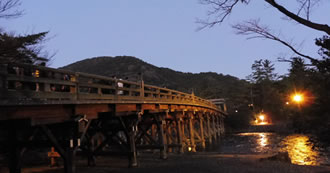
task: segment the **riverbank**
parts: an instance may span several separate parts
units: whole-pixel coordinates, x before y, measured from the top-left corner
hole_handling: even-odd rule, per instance
[[[288,163],[277,161],[268,161],[270,160],[260,161],[261,158],[269,157],[269,155],[259,154],[242,154],[238,155],[228,154],[222,154],[206,152],[204,153],[189,153],[181,155],[177,154],[170,154],[168,160],[160,160],[158,154],[143,154],[139,156],[139,168],[127,168],[127,160],[124,158],[105,158],[107,157],[98,158],[98,165],[95,167],[86,167],[83,161],[78,161],[77,173],[120,173],[144,173],[148,172],[167,173],[180,173],[184,172],[195,173],[216,173],[220,172],[225,173],[302,173],[323,173],[330,172],[330,167],[322,166],[307,166],[295,165]],[[28,168],[23,169],[23,173],[59,173],[63,171],[63,168],[50,168],[46,166],[42,167]]]
[[[255,132],[241,133],[228,135],[221,139],[221,143],[212,146],[208,146],[207,151],[203,152],[179,154],[170,153],[168,160],[163,160],[159,159],[159,153],[145,153],[139,152],[138,159],[140,167],[136,168],[127,168],[128,162],[126,157],[119,158],[109,157],[97,157],[97,167],[86,167],[86,160],[81,157],[77,156],[77,173],[99,173],[118,172],[131,173],[154,172],[160,173],[171,172],[184,172],[195,173],[206,172],[251,173],[255,172],[284,173],[294,173],[298,172],[317,173],[321,173],[330,172],[330,153],[319,146],[317,140],[311,140],[310,136],[299,134],[285,134]],[[38,164],[30,157],[38,154],[28,153],[26,155],[29,162],[22,165],[45,165],[43,166],[36,166],[23,169],[23,173],[59,173],[63,172],[63,168],[51,168],[46,165],[49,161],[45,156],[33,159],[38,160],[44,160]],[[0,173],[8,173],[4,169],[0,166]]]

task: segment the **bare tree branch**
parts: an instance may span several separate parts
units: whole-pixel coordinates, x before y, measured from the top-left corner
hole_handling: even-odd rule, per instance
[[[275,8],[281,12],[285,15],[289,17],[299,23],[308,27],[316,30],[326,32],[329,36],[330,34],[330,27],[326,24],[320,24],[312,22],[307,19],[305,19],[289,11],[284,7],[280,5],[274,0],[264,0],[268,3]],[[310,6],[309,5],[308,10],[310,10]],[[303,8],[305,7],[300,7]]]
[[[301,58],[299,57],[293,57],[289,59],[281,57],[280,57],[276,59],[278,60],[276,61],[281,62],[286,62],[292,64],[294,62],[294,58]],[[314,64],[310,64],[304,63],[303,65],[307,67],[314,67],[315,65]]]
[[[319,0],[296,0],[299,5],[299,8],[297,14],[299,17],[301,13],[304,12],[307,20],[310,20],[310,15],[312,7],[319,3],[321,1]]]
[[[296,0],[299,5],[297,15],[288,10],[284,7],[280,5],[274,0],[263,0],[286,16],[299,23],[310,28],[320,31],[322,31],[330,35],[330,29],[329,25],[325,24],[321,24],[310,21],[310,12],[312,7],[322,0]],[[202,25],[199,29],[203,29],[207,27],[213,27],[214,25],[222,23],[228,15],[232,12],[234,7],[240,2],[245,4],[249,4],[250,0],[200,0],[202,4],[211,6],[207,14],[208,18],[205,20],[200,20],[196,21]],[[305,19],[299,16],[303,10],[307,18]]]
[[[204,5],[208,5],[212,7],[211,8],[207,13],[208,18],[205,20],[198,19],[197,22],[197,23],[201,24],[201,27],[198,28],[198,30],[201,30],[207,27],[213,27],[214,25],[222,23],[225,19],[232,11],[235,6],[240,2],[247,4],[251,1],[249,0],[200,0],[200,3]]]
[[[11,18],[20,17],[23,13],[23,11],[22,10],[18,10],[16,9],[14,10],[12,9],[21,5],[20,0],[0,0],[0,18]]]
[[[290,49],[295,53],[300,56],[308,59],[313,62],[317,62],[318,60],[311,57],[307,55],[305,55],[301,53],[289,43],[288,42],[281,39],[280,40],[280,36],[276,36],[273,34],[272,34],[270,29],[266,26],[260,26],[259,24],[259,20],[252,20],[243,23],[234,25],[232,26],[236,31],[236,33],[242,35],[246,35],[251,36],[247,38],[249,39],[256,38],[261,38],[273,40],[279,42],[284,45]]]

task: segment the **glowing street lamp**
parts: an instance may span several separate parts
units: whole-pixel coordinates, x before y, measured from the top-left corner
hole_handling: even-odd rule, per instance
[[[293,95],[292,98],[293,101],[299,104],[300,103],[304,100],[303,95],[298,93],[297,93]]]
[[[265,122],[266,116],[265,114],[259,114],[257,119],[256,122],[257,125],[263,125],[268,124],[266,120]]]

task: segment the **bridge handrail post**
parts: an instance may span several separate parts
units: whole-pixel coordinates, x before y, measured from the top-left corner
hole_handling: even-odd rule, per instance
[[[195,96],[193,92],[191,95],[192,101],[193,103],[197,102],[195,100]]]
[[[70,79],[73,80],[71,81],[75,83],[74,89],[72,89],[72,93],[76,94],[75,95],[74,99],[77,100],[79,100],[80,91],[79,90],[79,77],[80,77],[79,73],[75,72],[74,74],[74,78]]]
[[[156,96],[157,94],[156,98],[159,100],[161,98],[160,95],[160,88],[157,87],[156,90]]]
[[[140,96],[141,100],[144,100],[144,95],[145,97],[144,90],[144,82],[141,78],[141,80],[140,83],[141,81],[140,88]]]
[[[115,85],[115,95],[114,93],[115,97],[115,100],[119,100],[120,99],[119,96],[119,90],[118,81],[119,81],[116,77],[114,81]]]

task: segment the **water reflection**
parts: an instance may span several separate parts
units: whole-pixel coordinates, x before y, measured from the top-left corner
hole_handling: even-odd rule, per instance
[[[282,151],[287,151],[291,160],[292,163],[300,165],[319,165],[317,159],[319,156],[319,152],[313,149],[313,144],[309,141],[309,137],[302,135],[290,135],[292,136],[287,136],[280,144],[284,147],[279,150]]]
[[[259,133],[259,137],[260,137],[258,141],[258,143],[260,146],[261,147],[265,147],[268,143],[268,139],[265,133]]]
[[[270,133],[262,133],[259,132],[255,133],[241,133],[237,135],[244,137],[249,137],[249,141],[251,144],[251,149],[253,152],[257,152],[266,153],[270,151],[271,149],[270,143],[271,143],[270,139],[269,138],[274,134]]]
[[[309,136],[297,134],[284,136],[274,133],[258,133],[240,133],[235,135],[230,139],[227,138],[229,144],[222,146],[223,152],[246,153],[265,153],[274,154],[278,152],[287,152],[293,164],[304,165],[318,165],[328,163],[327,157],[324,156],[324,153],[321,153],[319,148],[315,147],[314,143],[310,142]],[[228,147],[233,146],[235,147]]]

